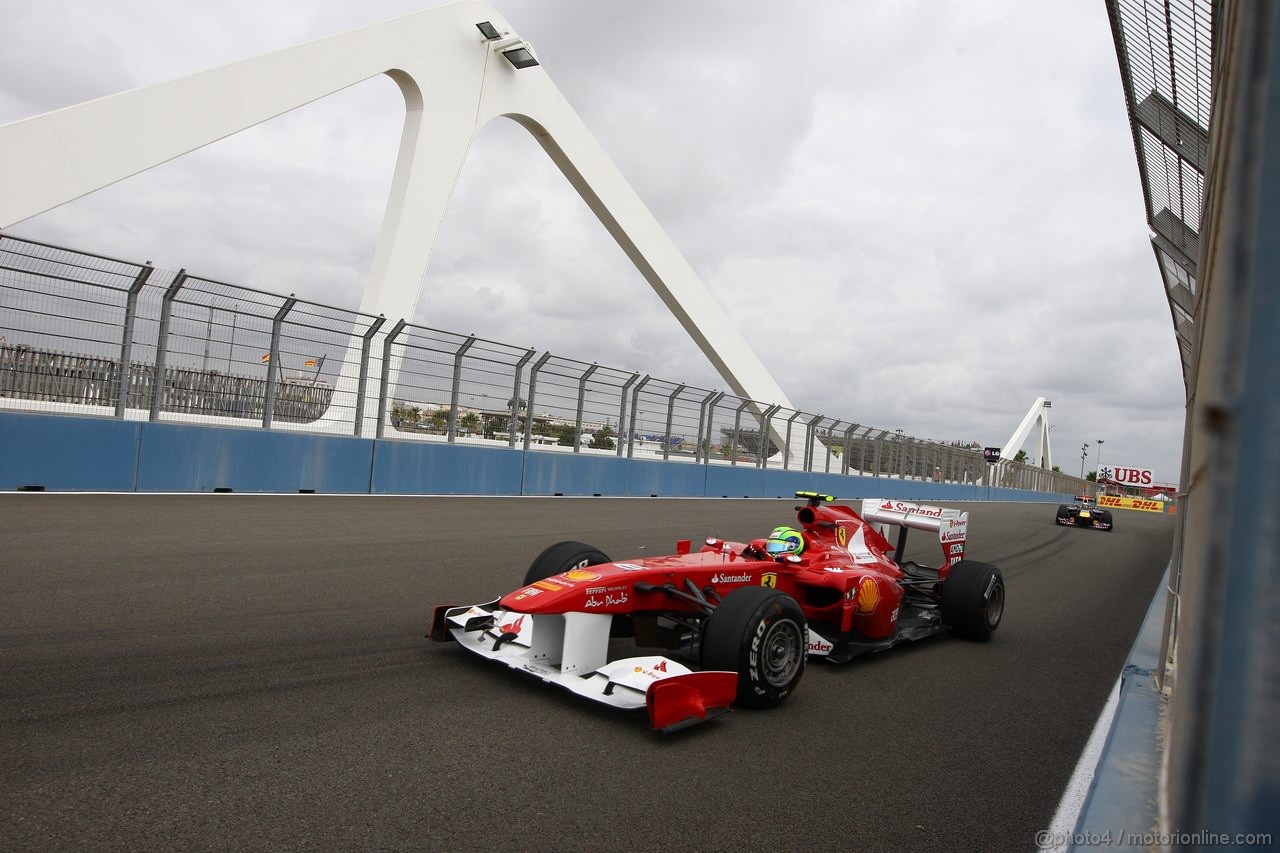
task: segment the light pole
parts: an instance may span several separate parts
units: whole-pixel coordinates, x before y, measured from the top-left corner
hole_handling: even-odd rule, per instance
[[[1087,457],[1089,443],[1082,444],[1081,467],[1080,479],[1084,480],[1084,474],[1085,460]]]
[[[1102,488],[1101,483],[1102,470],[1101,461],[1102,446],[1105,441],[1102,439],[1097,439],[1096,442],[1098,449],[1097,469],[1098,475],[1097,479],[1099,484],[1099,488]]]

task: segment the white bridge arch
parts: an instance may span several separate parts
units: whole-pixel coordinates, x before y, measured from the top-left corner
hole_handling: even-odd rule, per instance
[[[499,53],[515,39],[505,19],[487,4],[463,0],[155,85],[147,86],[0,126],[0,229],[11,225],[382,73],[397,81],[405,99],[406,116],[387,207],[361,305],[363,312],[413,320],[433,245],[472,141],[488,122],[501,116],[515,120],[533,135],[736,394],[793,408],[784,392],[540,65],[518,70]],[[506,37],[486,40],[476,25],[488,21]]]

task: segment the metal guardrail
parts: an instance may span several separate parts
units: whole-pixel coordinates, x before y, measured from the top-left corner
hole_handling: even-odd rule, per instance
[[[832,416],[801,411],[635,372],[353,311],[227,283],[0,234],[0,408],[192,422],[619,456],[689,464],[712,464],[957,483],[983,483],[1036,491],[1076,493],[1085,485],[1078,478],[1008,461],[990,470],[977,446],[929,441]]]

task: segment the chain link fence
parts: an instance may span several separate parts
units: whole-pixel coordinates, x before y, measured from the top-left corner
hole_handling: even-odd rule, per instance
[[[990,469],[977,446],[923,440],[825,414],[803,412],[718,391],[497,342],[254,289],[0,234],[0,409],[488,445],[544,451],[952,483],[984,483],[1036,491],[1074,493],[1084,489],[1078,478],[1008,461]]]

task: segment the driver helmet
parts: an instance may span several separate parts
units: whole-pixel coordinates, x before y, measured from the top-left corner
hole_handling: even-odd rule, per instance
[[[766,541],[766,551],[769,556],[774,557],[789,555],[798,555],[803,552],[805,545],[803,534],[799,531],[789,527],[781,526],[773,530]]]

